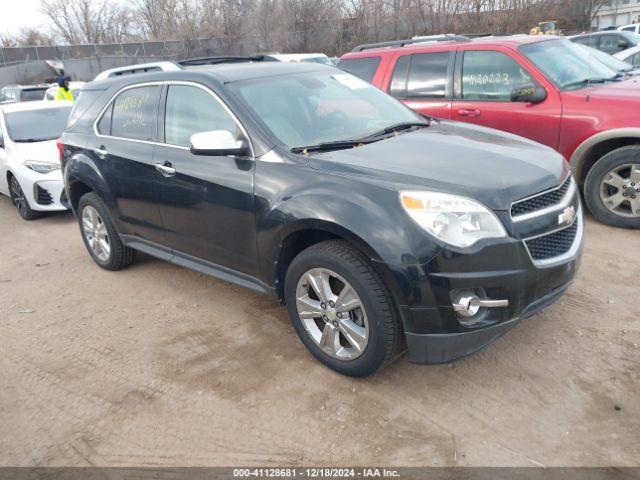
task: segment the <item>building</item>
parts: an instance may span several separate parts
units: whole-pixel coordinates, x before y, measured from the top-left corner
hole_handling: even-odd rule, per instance
[[[602,5],[595,16],[593,24],[593,28],[600,30],[610,27],[626,25],[636,22],[640,14],[640,0],[609,0]]]

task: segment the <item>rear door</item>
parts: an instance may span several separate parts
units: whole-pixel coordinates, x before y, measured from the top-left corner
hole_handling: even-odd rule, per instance
[[[451,119],[451,105],[453,94],[453,75],[455,52],[443,49],[425,53],[401,54],[397,56],[388,76],[385,89],[388,93],[420,113],[438,118]]]
[[[140,84],[121,90],[103,111],[95,126],[95,135],[91,137],[87,146],[95,162],[102,174],[115,200],[115,205],[110,205],[117,219],[119,230],[122,234],[134,236],[155,243],[163,243],[164,239],[154,186],[155,170],[153,163],[153,155],[157,134],[157,117],[161,88],[161,84]]]
[[[454,120],[472,123],[498,129],[528,138],[556,149],[558,148],[561,117],[561,102],[559,94],[555,88],[531,66],[525,63],[521,57],[516,57],[507,49],[502,51],[476,48],[472,49],[459,50],[456,61],[454,95],[452,114]],[[535,104],[511,101],[511,94],[514,89],[531,83],[543,85],[547,91],[547,98],[543,102]]]
[[[247,137],[246,132],[224,103],[208,88],[199,84],[184,82],[172,82],[164,87],[164,115],[160,116],[160,141],[154,154],[154,162],[158,167],[156,182],[162,219],[168,244],[176,253],[194,257],[250,275],[255,274],[256,258],[255,215],[253,189],[254,159],[240,157],[195,155],[190,152],[190,139],[193,134],[218,130],[227,130],[237,138]],[[174,173],[167,173],[167,168],[172,169]]]

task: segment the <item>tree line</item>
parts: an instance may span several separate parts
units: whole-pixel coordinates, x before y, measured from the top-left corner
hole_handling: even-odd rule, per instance
[[[588,30],[594,16],[607,0],[132,0],[128,2],[109,0],[41,0],[41,10],[48,24],[38,29],[24,29],[11,36],[0,36],[0,42],[4,47],[61,44],[69,45],[171,40],[194,42],[199,38],[219,38],[230,52],[239,38],[249,42],[255,52],[323,52],[331,55],[340,54],[357,44],[423,35],[442,33],[482,34],[489,33],[526,33],[540,21],[556,20],[562,30],[568,33]]]

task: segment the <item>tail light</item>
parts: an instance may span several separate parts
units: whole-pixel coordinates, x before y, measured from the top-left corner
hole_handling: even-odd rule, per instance
[[[59,155],[59,159],[62,164],[62,162],[64,154],[64,145],[61,137],[56,140],[56,145],[58,149]]]

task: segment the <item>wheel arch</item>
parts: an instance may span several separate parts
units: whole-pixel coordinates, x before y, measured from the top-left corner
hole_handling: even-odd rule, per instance
[[[84,154],[79,153],[72,156],[66,165],[64,175],[65,187],[72,210],[76,214],[79,200],[85,194],[92,191],[100,196],[109,208],[115,208],[115,202],[107,183],[99,169],[91,158]]]
[[[598,133],[590,137],[581,143],[572,155],[569,162],[575,177],[579,185],[584,185],[587,174],[593,165],[604,155],[618,148],[633,145],[640,145],[640,128],[621,128]]]
[[[272,274],[273,282],[278,300],[282,304],[284,304],[284,279],[289,266],[295,257],[305,249],[323,241],[334,240],[340,240],[345,241],[372,260],[372,267],[383,280],[391,291],[392,297],[397,298],[397,287],[391,271],[387,265],[383,262],[380,256],[372,246],[357,234],[338,224],[322,220],[300,221],[282,234],[277,257]]]

